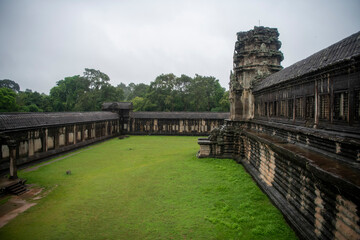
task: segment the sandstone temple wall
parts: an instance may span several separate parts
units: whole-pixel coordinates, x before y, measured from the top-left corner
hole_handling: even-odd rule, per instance
[[[320,155],[313,154],[309,157],[309,152],[303,150],[303,149],[295,147],[290,143],[280,143],[274,139],[265,139],[256,134],[245,134],[239,140],[243,142],[244,149],[243,156],[241,161],[247,170],[249,171],[270,197],[286,214],[289,221],[296,226],[301,235],[311,239],[317,238],[328,239],[357,239],[359,236],[359,218],[358,207],[360,192],[356,186],[359,182],[356,174],[350,167],[329,165],[325,166],[320,165],[329,159]],[[338,171],[342,171],[343,176],[347,174],[346,178],[352,181],[350,184],[344,178],[331,175],[330,167],[338,167],[334,174],[339,174]]]
[[[220,130],[217,136],[213,135],[209,138],[199,139],[200,148],[199,157],[233,158],[244,166],[262,189],[282,212],[287,220],[302,239],[359,239],[360,233],[360,194],[359,161],[360,139],[353,138],[351,134],[344,134],[330,133],[326,136],[320,132],[308,131],[297,126],[289,126],[285,128],[280,124],[257,122],[241,122],[229,121],[226,128]]]
[[[234,97],[230,108],[234,110],[231,120],[226,120],[224,125],[214,130],[208,138],[200,138],[198,141],[200,145],[199,157],[232,158],[242,164],[282,213],[301,239],[360,239],[360,91],[360,31],[331,46],[263,79],[249,78],[250,86],[247,91],[252,95],[252,106],[249,100]],[[232,78],[230,86],[234,96],[246,87],[236,78]],[[254,40],[262,39],[266,44],[266,29],[256,28],[249,33],[250,37],[256,34],[263,35]],[[236,76],[247,70],[236,65],[234,69]],[[235,52],[234,62],[238,60],[239,52]],[[249,59],[245,60],[249,65],[254,66]],[[250,105],[247,109],[243,108],[244,104]],[[246,33],[240,36],[247,38]],[[249,114],[253,109],[255,114]],[[246,54],[240,57],[247,58]]]
[[[349,144],[351,137],[339,136],[334,140],[335,136],[324,137],[316,136],[306,131],[295,131],[287,130],[287,135],[281,137],[267,133],[268,130],[277,131],[285,131],[272,125],[270,130],[268,126],[260,124],[252,124],[237,141],[243,143],[243,149],[238,149],[238,153],[245,168],[254,176],[265,191],[287,215],[288,219],[295,225],[302,235],[312,238],[335,239],[357,239],[359,235],[359,203],[360,199],[358,166],[357,165],[357,154],[348,154],[352,151],[356,153],[359,149],[359,142],[353,145]],[[345,154],[339,154],[338,145],[350,152]],[[306,144],[313,148],[305,148]]]

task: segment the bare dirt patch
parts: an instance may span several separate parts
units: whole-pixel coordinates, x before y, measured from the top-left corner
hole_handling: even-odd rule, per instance
[[[12,196],[8,199],[6,203],[0,205],[0,228],[4,226],[10,221],[20,214],[33,206],[37,204],[34,200],[38,200],[44,197],[45,196],[55,188],[50,189],[45,192],[43,192],[44,188],[34,187],[30,189],[25,193],[19,196]],[[5,196],[2,198],[6,198],[9,196]],[[32,186],[27,186],[30,187]]]

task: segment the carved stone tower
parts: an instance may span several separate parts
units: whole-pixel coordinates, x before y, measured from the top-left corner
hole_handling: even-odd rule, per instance
[[[280,64],[283,59],[283,54],[279,50],[281,46],[281,42],[278,40],[279,34],[276,28],[260,27],[255,26],[254,29],[247,32],[241,32],[237,33],[237,42],[235,43],[235,47],[233,60],[234,66],[230,78],[230,116],[231,120],[248,120],[254,117],[254,98],[252,94],[252,86],[262,79],[282,69]]]

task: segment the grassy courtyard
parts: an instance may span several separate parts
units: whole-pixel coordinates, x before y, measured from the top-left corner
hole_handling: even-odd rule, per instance
[[[209,159],[196,159],[195,154],[199,148],[196,137],[132,136],[124,140],[114,139],[89,147],[90,149],[40,168],[32,172],[21,172],[20,177],[28,179],[28,183],[36,184],[52,191],[45,197],[36,201],[38,204],[21,214],[0,230],[0,239],[176,239],[296,239],[295,235],[285,221],[280,213],[270,202],[240,165],[231,160]],[[66,170],[71,170],[72,175],[66,175]]]

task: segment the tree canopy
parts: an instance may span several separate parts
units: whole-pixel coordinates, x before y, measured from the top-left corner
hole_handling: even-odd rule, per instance
[[[0,88],[6,88],[11,89],[16,92],[19,92],[20,90],[20,86],[15,82],[11,80],[7,79],[2,79],[4,80],[0,80]]]
[[[0,88],[0,112],[13,112],[17,111],[19,107],[16,103],[16,93],[12,90],[8,88]]]
[[[147,93],[145,97],[149,100],[152,105],[144,105],[148,107],[144,109],[136,109],[134,110],[161,111],[211,111],[217,109],[217,111],[228,111],[228,109],[223,108],[220,104],[221,99],[225,93],[225,89],[221,87],[218,80],[213,77],[208,77],[197,75],[194,78],[184,75],[177,77],[173,74],[162,74],[155,79],[155,81],[151,82]]]
[[[68,111],[99,111],[103,102],[124,101],[132,101],[135,111],[229,111],[229,106],[228,93],[220,84],[217,78],[197,75],[193,78],[185,75],[178,77],[171,73],[167,74],[161,74],[153,81],[149,85],[142,83],[137,84],[133,83],[127,84],[121,83],[115,87],[110,84],[110,79],[108,75],[98,70],[86,68],[82,76],[78,75],[67,77],[61,80],[57,81],[56,85],[50,91],[49,95],[43,94],[27,89],[24,91],[20,91],[20,87],[15,81],[7,79],[0,80],[1,100],[0,107],[0,111],[48,112],[53,111],[57,112]]]

